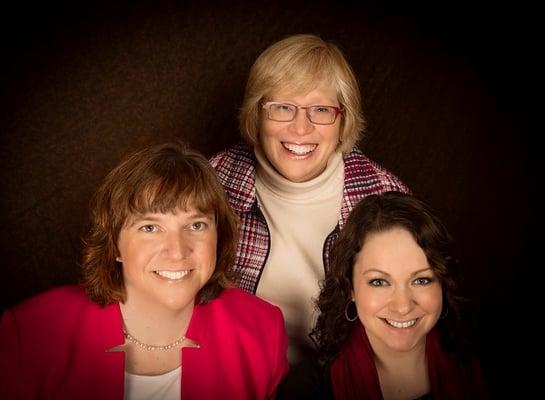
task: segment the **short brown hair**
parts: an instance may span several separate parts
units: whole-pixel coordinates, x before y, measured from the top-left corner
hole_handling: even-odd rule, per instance
[[[246,142],[252,147],[257,144],[263,102],[273,91],[281,89],[290,89],[295,92],[312,90],[324,81],[329,82],[335,87],[340,105],[344,111],[341,123],[339,149],[345,153],[349,152],[354,146],[362,134],[365,122],[362,113],[359,87],[353,71],[340,49],[334,44],[323,40],[316,35],[301,34],[288,37],[273,44],[264,51],[256,60],[251,69],[247,83],[243,102],[239,115],[239,122],[242,135]]]
[[[181,141],[148,147],[128,156],[108,174],[92,199],[89,228],[83,239],[82,261],[83,273],[83,283],[90,298],[100,305],[124,301],[126,296],[121,264],[116,261],[118,254],[117,244],[120,231],[128,219],[135,214],[150,212],[167,212],[178,208],[185,209],[189,204],[206,213],[214,212],[217,228],[217,262],[215,270],[210,279],[197,295],[201,304],[215,298],[234,278],[230,269],[234,261],[238,236],[237,220],[226,199],[224,191],[207,159],[199,153],[188,148]]]

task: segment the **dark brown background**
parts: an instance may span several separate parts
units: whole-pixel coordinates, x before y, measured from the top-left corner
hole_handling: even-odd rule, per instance
[[[155,2],[108,5],[98,2],[75,5],[58,3],[29,7],[21,6],[4,9],[2,17],[2,102],[0,159],[1,209],[0,253],[2,269],[0,308],[54,286],[78,281],[79,236],[86,220],[88,198],[106,173],[128,152],[147,144],[181,137],[208,156],[238,140],[236,115],[250,66],[259,53],[272,42],[292,33],[315,33],[340,45],[352,64],[360,82],[368,128],[360,147],[372,158],[397,174],[421,197],[437,209],[457,239],[465,269],[464,293],[474,300],[473,334],[495,394],[525,393],[530,379],[518,370],[530,351],[536,316],[531,310],[537,272],[531,268],[537,243],[533,236],[542,216],[537,210],[537,151],[531,135],[531,115],[531,94],[537,90],[537,24],[532,11],[520,4],[491,9],[466,2],[453,2],[451,6],[381,6],[374,4],[352,6],[330,2],[271,2],[252,4],[211,5],[206,2],[180,3]]]

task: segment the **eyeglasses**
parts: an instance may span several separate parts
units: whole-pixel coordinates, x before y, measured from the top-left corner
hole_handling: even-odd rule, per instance
[[[341,108],[333,106],[318,105],[306,106],[297,106],[289,103],[273,102],[267,102],[263,104],[263,109],[267,110],[267,115],[268,119],[279,122],[289,122],[294,120],[299,109],[305,109],[307,118],[314,124],[323,125],[329,125],[334,123],[339,114],[343,114],[343,110]]]

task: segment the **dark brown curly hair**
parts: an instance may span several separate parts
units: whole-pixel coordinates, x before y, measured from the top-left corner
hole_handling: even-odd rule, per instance
[[[352,297],[354,260],[369,234],[388,230],[395,227],[401,227],[411,233],[415,240],[425,253],[429,264],[441,284],[443,293],[443,316],[438,322],[441,338],[445,347],[455,351],[456,343],[461,327],[460,322],[460,306],[464,299],[456,294],[457,263],[452,254],[452,240],[445,226],[435,215],[432,209],[414,196],[397,192],[389,192],[382,194],[369,196],[360,201],[352,211],[345,226],[339,235],[331,251],[329,268],[317,302],[317,307],[320,313],[316,325],[310,335],[318,347],[322,361],[329,362],[337,355],[343,342],[349,335],[354,327],[361,323],[359,319],[350,323],[345,316],[345,310]]]
[[[202,212],[214,214],[217,227],[217,261],[215,270],[206,285],[199,291],[198,300],[204,303],[214,298],[236,278],[230,270],[235,258],[238,235],[237,218],[229,206],[224,191],[207,159],[199,153],[190,149],[180,142],[174,142],[148,147],[128,156],[108,174],[91,201],[89,227],[83,238],[82,260],[83,276],[83,284],[90,298],[100,305],[124,301],[126,296],[121,264],[115,260],[119,254],[117,246],[119,234],[126,221],[132,216],[149,212],[168,212],[178,208],[185,209],[190,204]]]

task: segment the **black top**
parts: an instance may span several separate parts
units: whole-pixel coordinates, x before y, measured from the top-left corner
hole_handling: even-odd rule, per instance
[[[277,391],[277,399],[281,400],[290,399],[330,400],[334,399],[332,387],[328,367],[322,365],[318,361],[316,357],[308,358],[296,366],[292,366],[284,379],[280,384]]]

